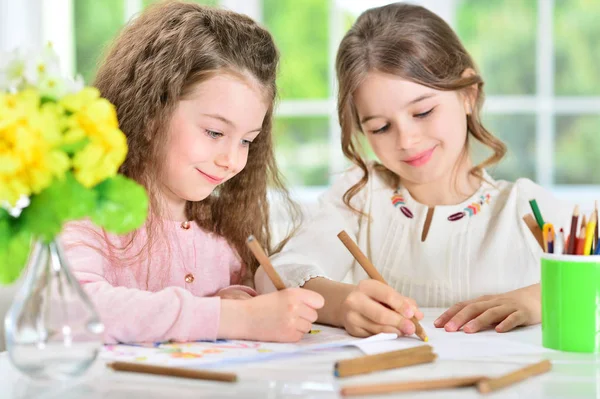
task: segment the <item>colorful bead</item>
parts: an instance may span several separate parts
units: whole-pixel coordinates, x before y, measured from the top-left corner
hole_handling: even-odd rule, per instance
[[[472,203],[466,207],[465,207],[463,211],[452,214],[448,218],[449,221],[456,221],[460,220],[466,216],[470,217],[478,214],[481,210],[484,204],[489,204],[491,200],[491,196],[488,192],[484,195],[481,195],[478,201]],[[393,194],[391,199],[394,207],[399,208],[402,213],[408,218],[412,219],[414,216],[412,212],[409,208],[405,206],[405,200],[402,194],[401,195],[398,188]]]
[[[459,213],[455,213],[449,216],[448,219],[450,221],[456,221],[461,219],[465,216],[465,212],[457,212]]]
[[[400,211],[408,218],[413,218],[414,216],[410,210],[406,207],[405,206],[401,206]]]

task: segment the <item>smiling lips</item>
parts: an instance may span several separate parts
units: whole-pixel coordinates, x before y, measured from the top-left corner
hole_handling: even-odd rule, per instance
[[[199,169],[196,169],[203,177],[211,183],[213,184],[217,184],[221,183],[224,179],[225,178],[221,178],[211,175],[210,175],[204,172]]]
[[[430,149],[415,155],[402,161],[413,167],[419,167],[425,165],[430,160],[433,153],[436,147],[437,146],[435,146]]]

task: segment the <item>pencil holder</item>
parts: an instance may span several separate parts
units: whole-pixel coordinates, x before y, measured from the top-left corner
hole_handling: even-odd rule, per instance
[[[600,353],[600,256],[583,256],[543,254],[541,261],[541,289],[542,325],[543,347],[570,352]]]

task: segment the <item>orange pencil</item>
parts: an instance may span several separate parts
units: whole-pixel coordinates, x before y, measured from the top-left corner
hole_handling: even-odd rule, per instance
[[[574,254],[577,255],[583,255],[584,251],[586,228],[584,224],[582,222],[582,226],[581,226],[579,235],[577,236],[576,243],[576,249]]]

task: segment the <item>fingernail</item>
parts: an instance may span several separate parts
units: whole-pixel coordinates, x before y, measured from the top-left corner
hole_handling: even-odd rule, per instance
[[[434,325],[438,325],[440,323],[441,319],[442,318],[439,318],[434,321]]]
[[[448,323],[444,326],[446,330],[454,330],[455,328],[455,324],[452,322],[450,322]]]

